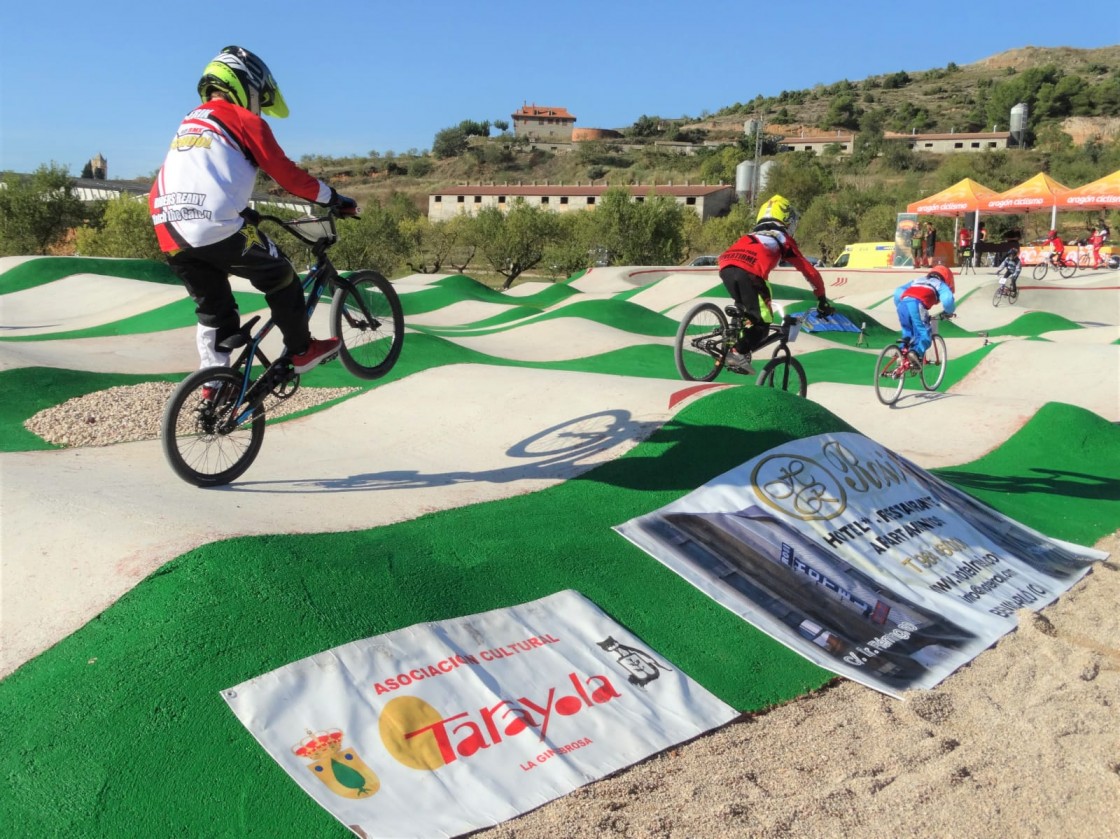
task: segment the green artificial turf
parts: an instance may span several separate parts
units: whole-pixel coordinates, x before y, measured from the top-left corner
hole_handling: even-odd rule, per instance
[[[184,292],[183,299],[133,316],[83,329],[26,336],[5,336],[0,340],[14,342],[51,341],[131,335],[138,335],[196,326],[195,303]],[[234,296],[241,314],[246,315],[257,312],[268,307],[262,293],[234,291]]]
[[[122,836],[195,834],[239,836],[345,836],[347,831],[297,790],[226,708],[219,690],[325,649],[406,626],[524,602],[567,588],[576,589],[725,701],[745,711],[766,708],[823,685],[832,677],[729,613],[610,529],[615,525],[669,503],[747,459],[790,440],[850,428],[815,403],[765,389],[745,387],[716,391],[689,406],[627,455],[545,491],[436,513],[399,524],[351,533],[239,538],[200,547],[165,565],[94,620],[0,682],[0,726],[9,737],[0,765],[12,793],[0,802],[0,818],[24,835]],[[1091,542],[1116,526],[1117,429],[1088,412],[1067,406],[1046,407],[1018,436],[982,461],[939,474],[1044,532]],[[1080,444],[1053,455],[1063,463],[1060,472],[1032,465],[1033,485],[1022,486],[1025,461],[1036,465],[1035,446],[1057,431]],[[502,476],[483,473],[476,480],[500,480]]]
[[[32,288],[76,274],[96,274],[112,277],[142,280],[167,284],[180,284],[181,282],[164,262],[153,260],[96,258],[90,257],[42,257],[23,262],[5,271],[0,273],[0,294],[7,294]]]
[[[453,275],[434,282],[431,287],[401,294],[402,307],[406,316],[421,314],[440,309],[463,300],[471,300],[512,307],[521,307],[539,312],[557,304],[580,292],[563,283],[553,284],[531,295],[510,295],[491,288],[465,275]]]

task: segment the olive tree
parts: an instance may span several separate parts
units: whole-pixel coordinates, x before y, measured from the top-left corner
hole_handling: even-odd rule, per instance
[[[120,258],[163,259],[151,219],[151,215],[146,201],[139,200],[134,196],[122,195],[106,203],[100,223],[78,228],[75,232],[75,246],[80,255]]]
[[[432,221],[426,216],[402,219],[400,223],[400,229],[407,248],[405,263],[410,270],[417,273],[440,273],[447,265],[462,273],[473,258],[476,247],[469,234],[472,218],[464,214],[446,220]]]
[[[614,187],[604,192],[593,214],[593,233],[596,246],[607,249],[616,263],[632,265],[669,265],[678,263],[685,250],[683,209],[672,197],[658,194],[654,191],[638,200],[624,187]]]
[[[517,199],[506,213],[495,207],[484,207],[475,218],[474,232],[479,252],[494,271],[506,278],[501,290],[507,290],[520,274],[540,263],[548,245],[554,241],[557,229],[556,216],[538,206],[531,206],[522,199]]]

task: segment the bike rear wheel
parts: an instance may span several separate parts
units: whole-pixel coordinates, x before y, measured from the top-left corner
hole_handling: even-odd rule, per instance
[[[920,371],[923,387],[928,391],[935,391],[943,381],[947,367],[947,349],[944,339],[939,335],[934,335],[930,346],[925,355],[925,359]]]
[[[243,474],[254,461],[262,446],[265,429],[265,413],[262,407],[256,408],[247,422],[235,427],[229,427],[230,415],[242,385],[242,376],[230,368],[218,367],[199,370],[187,377],[175,390],[166,405],[161,425],[161,443],[166,458],[173,471],[183,480],[200,488],[228,484]],[[212,400],[203,399],[203,387],[215,388],[216,394]]]
[[[881,352],[877,360],[875,374],[874,385],[877,397],[882,404],[892,405],[898,400],[904,387],[906,374],[902,352],[897,344],[889,344]]]
[[[802,365],[797,359],[790,355],[786,354],[771,359],[764,367],[758,379],[758,385],[795,393],[799,396],[805,397],[807,393],[808,383],[806,374]]]
[[[333,298],[330,315],[332,333],[341,340],[339,358],[344,367],[356,377],[369,380],[382,377],[392,369],[400,355],[404,338],[404,317],[398,294],[387,279],[373,271],[356,271],[347,278],[353,287],[339,286]]]
[[[674,358],[677,370],[682,379],[693,381],[711,381],[719,374],[729,349],[726,334],[728,324],[726,314],[713,303],[702,303],[690,310],[681,322],[677,332],[674,348]]]
[[[1073,261],[1064,260],[1059,268],[1059,275],[1064,279],[1069,279],[1077,272],[1077,263]]]

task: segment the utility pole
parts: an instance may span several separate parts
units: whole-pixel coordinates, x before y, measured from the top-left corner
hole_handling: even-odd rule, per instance
[[[754,136],[754,151],[753,166],[751,172],[751,182],[749,186],[750,200],[750,209],[752,216],[758,205],[758,199],[761,186],[760,161],[761,155],[761,131],[762,123],[760,115],[756,115],[747,124],[753,128]]]

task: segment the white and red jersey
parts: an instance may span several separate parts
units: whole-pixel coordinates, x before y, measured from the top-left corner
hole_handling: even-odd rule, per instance
[[[727,265],[734,265],[766,281],[773,269],[783,260],[799,270],[812,287],[816,297],[822,297],[825,293],[823,280],[818,270],[802,254],[793,237],[784,231],[768,230],[745,235],[729,247],[717,260],[720,270]]]
[[[301,198],[322,204],[330,200],[331,188],[289,160],[278,144],[268,124],[252,112],[224,100],[214,99],[192,110],[179,126],[149,196],[149,205],[161,250],[167,252],[217,243],[236,233],[244,223],[239,213],[247,207],[255,185],[257,170],[261,169],[287,191]]]

